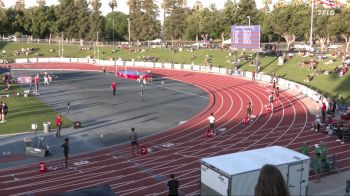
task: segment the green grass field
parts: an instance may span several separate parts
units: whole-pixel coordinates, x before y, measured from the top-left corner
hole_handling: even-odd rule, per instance
[[[274,71],[277,76],[306,85],[318,91],[327,96],[335,97],[340,101],[350,105],[350,78],[348,73],[345,77],[340,77],[334,74],[328,75],[319,75],[314,72],[316,71],[310,71],[306,68],[298,66],[299,61],[310,60],[312,57],[300,57],[296,56],[283,65],[277,65],[277,60],[275,56],[261,56],[259,60],[261,64],[261,71],[266,74],[270,74]],[[121,58],[125,60],[135,59],[137,61],[142,61],[144,56],[153,56],[159,58],[157,62],[168,61],[172,61],[175,63],[180,63],[189,64],[193,63],[199,65],[204,63],[204,59],[209,55],[214,66],[219,66],[228,68],[232,68],[233,66],[230,62],[233,58],[234,54],[229,55],[230,52],[225,50],[222,51],[217,49],[206,49],[196,50],[192,52],[184,51],[174,53],[172,50],[166,49],[153,49],[147,48],[145,52],[136,52],[132,53],[125,49],[119,49],[115,47],[104,47],[100,46],[98,49],[100,59]],[[48,44],[28,43],[0,42],[0,49],[6,51],[6,55],[0,57],[9,59],[35,57],[35,53],[43,57],[53,57],[58,56],[58,44]],[[80,51],[80,46],[72,45],[64,45],[64,57],[85,57],[89,56],[97,58],[97,48],[95,52],[91,46],[89,51]],[[19,50],[23,47],[24,48],[31,47],[40,49],[33,54],[28,56],[13,56],[13,50]],[[328,65],[324,64],[327,60],[319,62],[318,69],[323,70],[333,70],[336,66],[341,65],[340,59],[337,59],[335,63]],[[255,69],[255,66],[251,66],[251,62],[241,62],[241,69],[248,71]],[[313,73],[315,74],[314,80],[309,83],[304,82],[308,74]],[[238,56],[240,56],[241,52],[238,52]],[[53,53],[49,51],[53,49]],[[115,49],[115,53],[111,51]]]
[[[19,92],[23,92],[22,88],[17,85],[13,85],[9,91],[0,91],[0,95],[5,95],[10,94],[11,96],[9,98],[5,97],[0,98],[0,101],[4,102],[8,105],[9,109],[8,118],[6,123],[0,125],[0,134],[4,134],[17,133],[22,132],[31,131],[31,124],[36,122],[38,126],[38,130],[43,130],[43,122],[51,122],[53,126],[50,127],[56,128],[55,124],[55,120],[58,115],[54,110],[34,96],[25,97],[21,96],[14,96],[15,93]],[[63,120],[63,127],[69,127],[73,124],[70,120],[64,117]]]

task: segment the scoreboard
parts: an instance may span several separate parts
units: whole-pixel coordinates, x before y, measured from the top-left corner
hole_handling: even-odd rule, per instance
[[[260,25],[243,26],[239,26],[235,25],[231,27],[231,49],[234,50],[243,50],[260,51]]]

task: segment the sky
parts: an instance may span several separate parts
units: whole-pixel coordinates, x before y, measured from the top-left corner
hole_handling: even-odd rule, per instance
[[[218,9],[222,9],[226,0],[200,0],[202,3],[204,7],[208,7],[210,4],[214,3]],[[108,5],[108,4],[110,0],[101,0],[102,4],[101,10],[104,16],[105,15],[112,11]],[[126,4],[126,0],[117,0],[118,3],[117,10],[126,13],[128,13],[128,8]],[[17,0],[4,0],[5,7],[9,7],[14,5]],[[30,7],[35,5],[36,4],[36,0],[25,0],[26,7]],[[58,0],[46,0],[46,4],[49,5],[58,4]],[[197,0],[187,0],[187,3],[188,7],[192,7],[196,1]],[[256,0],[258,8],[261,7],[262,1],[263,0]],[[158,5],[164,0],[154,0]]]

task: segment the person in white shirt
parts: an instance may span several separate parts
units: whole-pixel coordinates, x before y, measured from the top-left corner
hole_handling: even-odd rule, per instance
[[[211,114],[208,118],[210,128],[212,129],[212,133],[214,134],[214,130],[215,118],[213,113],[211,113]]]

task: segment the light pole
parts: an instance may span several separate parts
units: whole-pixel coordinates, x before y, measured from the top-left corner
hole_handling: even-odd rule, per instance
[[[250,16],[247,16],[248,22],[249,27],[251,25],[250,20]]]
[[[313,42],[313,25],[314,9],[314,0],[312,0],[311,11],[311,19],[310,24],[311,22],[310,31],[309,43],[310,49],[311,49]]]
[[[130,29],[130,20],[131,19],[127,18],[128,22],[128,41],[130,46],[131,37],[130,34],[131,36]]]
[[[113,36],[112,34],[113,38],[113,42],[112,45],[114,45],[114,33],[115,29],[114,28],[115,22],[113,18]]]

